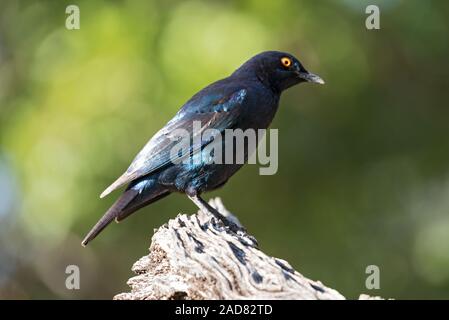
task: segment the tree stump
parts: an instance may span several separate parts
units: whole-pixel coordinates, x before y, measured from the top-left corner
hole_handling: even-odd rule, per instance
[[[131,270],[138,275],[129,279],[128,284],[131,288],[131,292],[118,294],[113,299],[120,300],[161,299],[306,299],[320,300],[345,299],[338,291],[324,286],[321,282],[308,279],[292,268],[288,262],[267,255],[259,249],[256,239],[248,233],[235,216],[227,211],[218,197],[208,202],[228,219],[238,226],[237,230],[232,230],[209,213],[200,212],[192,215],[180,214],[156,230],[153,236],[149,254],[143,257],[134,264]],[[369,299],[370,297],[362,295],[360,299]]]

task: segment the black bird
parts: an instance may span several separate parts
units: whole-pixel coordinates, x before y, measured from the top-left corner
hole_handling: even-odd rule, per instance
[[[136,157],[125,173],[121,176],[101,194],[102,198],[121,186],[128,184],[125,191],[90,231],[82,242],[83,247],[93,239],[114,219],[119,222],[137,210],[175,192],[185,193],[199,208],[220,215],[199,195],[222,186],[243,164],[221,164],[208,162],[207,157],[194,164],[186,162],[173,162],[171,156],[171,150],[177,142],[173,139],[172,134],[176,129],[184,129],[194,135],[193,121],[201,121],[201,131],[211,127],[222,133],[225,129],[266,129],[270,124],[278,108],[281,93],[286,89],[302,82],[325,83],[320,77],[307,71],[295,57],[288,53],[273,51],[267,51],[252,57],[228,77],[211,84],[195,94],[161,130],[154,135]],[[205,146],[212,140],[200,140],[192,143],[187,156],[191,158],[201,156]]]

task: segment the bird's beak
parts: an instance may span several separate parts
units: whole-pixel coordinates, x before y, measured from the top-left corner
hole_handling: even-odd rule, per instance
[[[298,76],[302,79],[306,80],[305,81],[319,84],[323,84],[325,83],[323,79],[317,75],[307,72],[298,72]]]

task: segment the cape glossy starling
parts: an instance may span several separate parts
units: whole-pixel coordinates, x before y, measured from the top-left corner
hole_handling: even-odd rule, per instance
[[[125,173],[121,176],[101,194],[102,198],[123,185],[128,185],[125,191],[90,231],[82,242],[83,246],[94,238],[113,220],[120,221],[139,209],[175,192],[185,193],[202,211],[206,210],[221,218],[219,213],[200,197],[201,193],[215,189],[225,184],[232,175],[243,166],[239,163],[223,163],[211,162],[209,156],[203,154],[207,144],[211,143],[211,139],[194,139],[185,157],[195,161],[173,162],[171,151],[177,142],[172,135],[177,129],[183,129],[193,136],[199,134],[207,129],[214,129],[219,132],[223,132],[227,129],[240,129],[244,131],[248,129],[266,129],[270,124],[278,108],[281,93],[286,89],[302,82],[325,83],[321,78],[307,71],[297,59],[288,53],[273,51],[269,51],[258,54],[246,62],[228,77],[211,84],[200,91],[184,104],[177,114],[159,131],[154,135],[136,157]],[[201,122],[200,133],[194,131],[194,122]]]

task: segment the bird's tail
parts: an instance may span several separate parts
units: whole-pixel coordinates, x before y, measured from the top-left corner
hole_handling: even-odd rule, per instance
[[[92,240],[114,219],[118,222],[124,219],[137,210],[154,202],[170,194],[170,192],[164,187],[151,180],[150,179],[143,189],[139,187],[139,181],[133,182],[128,188],[108,210],[86,236],[82,242],[82,245],[85,246]]]
[[[115,217],[115,221],[118,223],[120,222],[133,213],[139,209],[150,204],[159,200],[170,194],[170,191],[161,189],[157,190],[157,189],[150,194],[142,196],[140,194],[125,208]]]
[[[124,192],[117,200],[107,211],[91,230],[89,232],[84,239],[81,244],[85,246],[99,234],[111,221],[115,219],[126,206],[137,196],[139,192],[133,189],[129,189]]]

